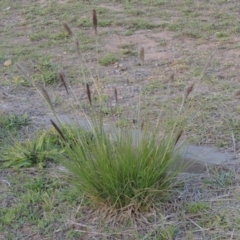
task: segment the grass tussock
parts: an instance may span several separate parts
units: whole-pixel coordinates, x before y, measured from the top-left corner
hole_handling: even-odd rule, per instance
[[[78,138],[75,146],[67,149],[63,164],[73,175],[72,179],[79,189],[87,194],[97,205],[112,206],[113,208],[120,209],[128,206],[133,205],[138,209],[147,209],[151,207],[156,199],[160,201],[166,200],[175,182],[178,171],[172,169],[178,159],[174,150],[176,138],[165,138],[159,139],[159,135],[154,135],[149,132],[144,130],[141,132],[137,133],[135,144],[133,146],[133,133],[128,129],[123,129],[119,130],[111,128],[108,133],[102,130],[102,126],[98,124],[93,126],[91,130],[92,136],[92,141],[88,141]]]
[[[69,132],[73,131],[66,124],[62,128],[62,123],[58,118],[58,125],[51,120],[52,125],[60,136],[65,150],[61,157],[61,162],[68,170],[72,174],[70,178],[74,185],[90,199],[97,206],[102,206],[118,210],[127,208],[131,206],[139,211],[147,210],[151,209],[156,201],[163,201],[167,200],[174,186],[176,186],[178,173],[183,169],[179,166],[176,168],[177,161],[181,165],[179,154],[176,145],[183,132],[178,130],[179,126],[176,119],[171,132],[163,134],[158,124],[151,126],[148,121],[144,122],[139,119],[137,122],[141,123],[134,132],[131,128],[117,128],[113,120],[108,128],[105,127],[102,120],[101,110],[98,112],[93,105],[91,93],[89,84],[86,84],[86,92],[90,107],[90,119],[86,119],[87,128],[90,133],[91,138],[79,134],[72,136]],[[54,113],[53,105],[47,92],[44,88],[43,96]],[[117,89],[114,90],[115,101],[118,102]]]
[[[51,124],[60,138],[61,146],[65,149],[60,153],[61,164],[65,166],[70,173],[69,178],[73,184],[77,186],[79,192],[84,193],[91,202],[98,206],[111,209],[118,212],[128,209],[133,209],[130,211],[148,211],[153,208],[157,201],[163,202],[167,200],[173,191],[174,187],[178,184],[177,178],[179,173],[182,169],[180,158],[180,147],[176,146],[183,132],[183,122],[178,119],[185,119],[180,117],[182,108],[193,88],[194,84],[189,87],[184,94],[178,117],[172,122],[171,130],[165,132],[161,125],[160,116],[156,124],[152,124],[148,118],[140,113],[141,105],[138,106],[139,110],[134,130],[130,126],[123,128],[118,128],[114,116],[113,111],[111,109],[112,120],[107,128],[103,123],[103,118],[102,114],[104,107],[104,101],[101,101],[97,109],[94,103],[89,83],[86,82],[86,93],[90,108],[88,114],[81,108],[85,116],[85,127],[90,133],[90,138],[77,129],[82,129],[81,124],[75,128],[74,135],[72,126],[63,124],[55,109],[50,96],[45,88],[41,87],[39,91],[47,103],[56,118],[56,122],[51,119]],[[71,94],[75,97],[71,87],[67,85],[67,78],[64,72],[58,72],[60,82],[64,87],[68,95]],[[98,62],[103,65],[107,65],[115,61],[115,55],[109,54],[104,58],[100,59]],[[80,53],[79,46],[79,42],[76,38],[74,39],[78,56],[86,63],[84,56]],[[93,9],[93,26],[97,36],[97,18],[96,11]],[[145,52],[143,46],[138,55],[143,65]],[[63,23],[64,27],[68,33],[69,37],[73,35],[71,30],[67,23]],[[118,108],[119,102],[117,88],[114,88],[114,97]],[[103,84],[98,81],[93,83],[98,88]],[[99,89],[98,94],[99,99],[103,99],[102,93]],[[76,111],[72,106],[73,115],[78,118]],[[37,148],[35,144],[33,149]]]

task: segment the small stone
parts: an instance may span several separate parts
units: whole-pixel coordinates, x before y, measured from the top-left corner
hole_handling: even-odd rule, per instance
[[[118,74],[116,75],[120,74],[120,72],[117,68],[115,71],[114,69],[114,74]]]
[[[124,66],[121,62],[119,65],[119,68],[122,68]]]
[[[11,65],[12,64],[11,60],[7,60],[2,64],[6,67],[7,67]]]
[[[124,66],[119,69],[122,71],[126,71],[127,69],[128,68]]]

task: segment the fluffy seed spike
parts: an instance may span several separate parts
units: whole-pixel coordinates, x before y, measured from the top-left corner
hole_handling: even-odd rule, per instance
[[[144,62],[144,56],[145,54],[144,47],[141,47],[139,54],[139,58],[140,58],[142,65]]]
[[[48,93],[44,87],[42,86],[41,85],[40,89],[44,98],[49,105],[51,110],[53,111],[51,112],[55,112],[53,105]]]
[[[67,22],[64,22],[63,25],[66,31],[70,37],[73,36],[73,33],[70,27]]]
[[[69,95],[68,89],[67,86],[67,82],[66,84],[67,80],[66,75],[65,76],[64,72],[60,71],[59,74],[58,72],[59,78],[63,85],[68,95]]]
[[[173,72],[170,76],[170,81],[174,81],[174,78],[175,76]]]
[[[181,130],[178,134],[176,139],[175,144],[175,146],[178,142],[183,133],[183,130]]]
[[[94,8],[93,12],[92,16],[93,14],[93,24],[95,32],[95,35],[97,35],[97,29],[98,21],[96,11]]]
[[[78,56],[81,57],[80,44],[78,39],[75,39],[75,43],[77,51]]]
[[[51,124],[52,124],[56,131],[57,131],[64,141],[66,141],[66,139],[63,134],[61,130],[60,129],[52,119],[50,119]]]
[[[187,98],[191,92],[192,92],[194,87],[194,83],[192,83],[187,89],[185,93],[185,94],[184,98],[187,99]]]
[[[118,89],[114,88],[114,94],[116,103],[118,104],[118,95],[117,90]]]
[[[86,84],[87,90],[87,94],[90,105],[92,106],[91,94],[89,84]]]

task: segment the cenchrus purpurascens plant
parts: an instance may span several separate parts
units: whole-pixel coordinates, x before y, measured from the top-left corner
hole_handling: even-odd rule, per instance
[[[103,123],[103,117],[101,109],[104,107],[104,102],[100,100],[100,110],[94,106],[90,87],[86,80],[86,86],[89,105],[89,115],[84,111],[82,112],[86,119],[85,122],[87,127],[91,134],[91,139],[81,134],[77,134],[74,139],[74,145],[67,132],[72,130],[69,126],[62,130],[63,123],[56,112],[46,89],[42,88],[40,91],[56,118],[56,121],[51,120],[52,124],[58,133],[61,139],[61,143],[65,150],[59,157],[61,157],[61,162],[70,172],[70,178],[75,185],[80,189],[79,193],[84,193],[98,205],[102,205],[120,210],[125,210],[129,207],[144,210],[151,208],[157,202],[166,200],[178,182],[177,179],[178,174],[181,170],[181,162],[179,158],[179,150],[176,146],[182,132],[183,122],[181,117],[183,106],[194,87],[194,84],[189,87],[184,95],[183,100],[175,119],[169,132],[165,132],[161,127],[161,114],[156,124],[152,124],[148,118],[141,113],[141,106],[138,106],[137,128],[133,130],[129,127],[123,128],[117,128],[114,119],[114,114],[112,114],[112,120],[106,128]],[[68,94],[72,94],[76,99],[78,99],[67,82],[67,78],[63,72],[59,72],[59,77]],[[84,56],[80,51],[79,45],[79,41],[75,38],[76,50],[84,65],[86,63]],[[98,94],[101,100],[101,84],[92,78]],[[93,10],[93,24],[97,36],[97,23],[96,12]],[[65,22],[64,26],[70,36],[74,36],[73,32]],[[73,107],[72,111],[76,118],[76,123],[79,116],[77,110]],[[118,107],[117,89],[114,89],[114,95]],[[83,128],[80,123],[79,129]]]
[[[70,172],[72,182],[96,204],[119,209],[125,209],[132,205],[137,209],[147,209],[152,207],[155,201],[162,201],[167,199],[173,188],[177,183],[176,179],[178,174],[181,169],[181,163],[176,145],[180,137],[182,124],[177,117],[170,132],[164,133],[161,128],[161,123],[160,119],[156,124],[151,124],[150,120],[144,119],[141,116],[140,106],[137,121],[137,127],[132,131],[130,127],[122,128],[117,128],[114,120],[114,116],[106,128],[103,123],[103,117],[101,109],[104,107],[104,102],[100,101],[100,110],[94,106],[90,86],[86,82],[86,92],[89,103],[89,116],[83,110],[83,114],[86,118],[86,125],[92,136],[91,141],[85,137],[80,135],[76,137],[74,145],[70,144],[68,137],[61,129],[63,123],[57,115],[50,98],[46,90],[41,91],[44,98],[57,118],[56,122],[51,120],[52,124],[62,139],[62,143],[65,147],[65,152],[61,155],[62,163]],[[71,88],[67,83],[65,74],[61,73],[59,77],[68,94],[75,96]],[[97,34],[97,24],[96,11],[93,11],[93,24],[96,36]],[[83,54],[80,53],[79,46],[79,41],[75,39],[78,55],[85,63]],[[74,36],[73,31],[65,22],[64,26],[69,34]],[[92,79],[99,95],[101,94],[99,87],[101,84]],[[117,88],[114,92],[117,107],[118,105]],[[73,114],[78,118],[77,112],[73,107]],[[177,160],[179,165],[176,169],[176,164]]]
[[[173,131],[163,136],[157,124],[153,129],[147,122],[140,125],[139,128],[132,130],[129,128],[116,128],[113,120],[107,128],[103,124],[101,112],[94,110],[91,99],[91,92],[87,84],[87,93],[90,105],[90,119],[86,120],[86,124],[91,136],[80,134],[74,138],[74,145],[66,133],[71,130],[67,128],[62,131],[62,123],[60,118],[57,123],[51,120],[52,124],[58,133],[62,140],[62,144],[66,150],[61,154],[62,164],[72,173],[71,179],[76,186],[97,204],[101,204],[119,209],[121,209],[131,205],[139,209],[152,207],[154,200],[166,200],[176,182],[177,175],[181,169],[181,162],[176,148],[176,144],[182,132],[176,132],[177,126],[173,126]],[[179,165],[176,169],[176,163],[177,159]]]

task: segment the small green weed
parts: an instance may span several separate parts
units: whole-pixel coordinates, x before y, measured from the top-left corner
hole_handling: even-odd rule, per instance
[[[104,66],[107,66],[113,64],[119,60],[119,58],[115,55],[117,54],[112,53],[108,53],[108,54],[104,56],[99,59],[99,63]]]
[[[168,24],[167,26],[167,30],[172,31],[178,31],[183,30],[184,26],[182,23],[171,23],[173,24]]]
[[[226,33],[222,32],[218,32],[215,34],[217,38],[221,39],[225,39],[229,37],[230,36]]]
[[[163,88],[163,86],[160,81],[154,81],[152,82],[147,84],[144,89],[143,91],[147,93],[151,93],[162,88]]]
[[[47,37],[47,35],[41,32],[37,33],[34,33],[30,35],[29,34],[29,39],[32,41],[39,41],[43,39],[46,39]]]
[[[88,19],[90,18],[82,18],[77,21],[77,24],[80,28],[80,26],[83,27],[87,27],[88,28],[92,26],[92,24],[90,20]]]
[[[133,35],[134,31],[129,29],[128,31],[127,29],[124,35],[127,36]]]
[[[12,114],[4,114],[4,113],[0,115],[0,146],[5,145],[8,143],[12,142],[12,137],[15,137],[20,134],[22,127],[26,126],[30,124],[30,120],[27,114],[22,115]],[[1,150],[1,155],[3,151],[4,150]]]
[[[51,34],[48,36],[51,40],[58,41],[65,40],[67,37],[68,39],[68,37],[67,33],[63,32],[64,33],[57,33]]]
[[[13,131],[16,130],[20,129],[22,126],[26,126],[29,125],[30,121],[30,120],[27,114],[21,115],[14,114],[6,115],[4,113],[0,115],[0,129],[4,129]]]
[[[3,159],[4,162],[3,167],[11,167],[15,168],[28,167],[35,165],[37,165],[40,169],[46,166],[47,161],[54,161],[58,160],[57,156],[64,153],[65,148],[59,135],[55,132],[53,128],[51,128],[41,133],[37,133],[32,139],[28,139],[23,142],[18,142],[13,145],[15,146],[8,147],[5,151]],[[68,138],[68,146],[74,146],[77,136],[86,136],[86,141],[90,141],[91,137],[88,132],[80,128],[72,126],[67,127],[67,125],[63,125],[62,130]]]
[[[221,171],[219,172],[213,169],[212,170],[212,179],[210,180],[204,180],[204,183],[207,184],[215,185],[223,187],[231,186],[233,184],[234,180],[234,174],[230,171],[231,172]]]
[[[128,29],[135,30],[133,31],[144,29],[151,29],[159,27],[159,25],[149,22],[141,18],[136,18],[130,22],[128,26]]]
[[[102,20],[98,22],[98,24],[100,27],[104,27],[111,26],[113,21],[109,19],[104,19],[106,20]]]
[[[22,143],[20,142],[14,143],[16,144],[12,147],[8,147],[5,152],[4,155],[4,162],[3,166],[6,167],[15,167],[13,168],[29,167],[34,165],[37,164],[39,168],[43,168],[48,160],[52,161],[56,159],[57,155],[62,153],[62,150],[61,150],[56,146],[52,143],[50,138],[46,138],[46,135],[42,135],[39,137],[40,136],[34,137],[33,141],[29,139]]]
[[[203,213],[201,212],[205,211],[209,209],[209,207],[206,203],[202,202],[196,202],[198,203],[192,202],[194,203],[190,203],[187,207],[187,211],[192,214]]]
[[[136,56],[138,56],[138,52],[136,51],[135,46],[134,44],[125,44],[121,45],[118,47],[122,49],[122,53],[125,55]]]
[[[35,73],[33,76],[33,80],[37,82],[43,82],[47,84],[49,84],[56,83],[58,80],[57,68],[56,67],[50,60],[49,58],[41,58],[37,60],[37,64],[35,66]]]

